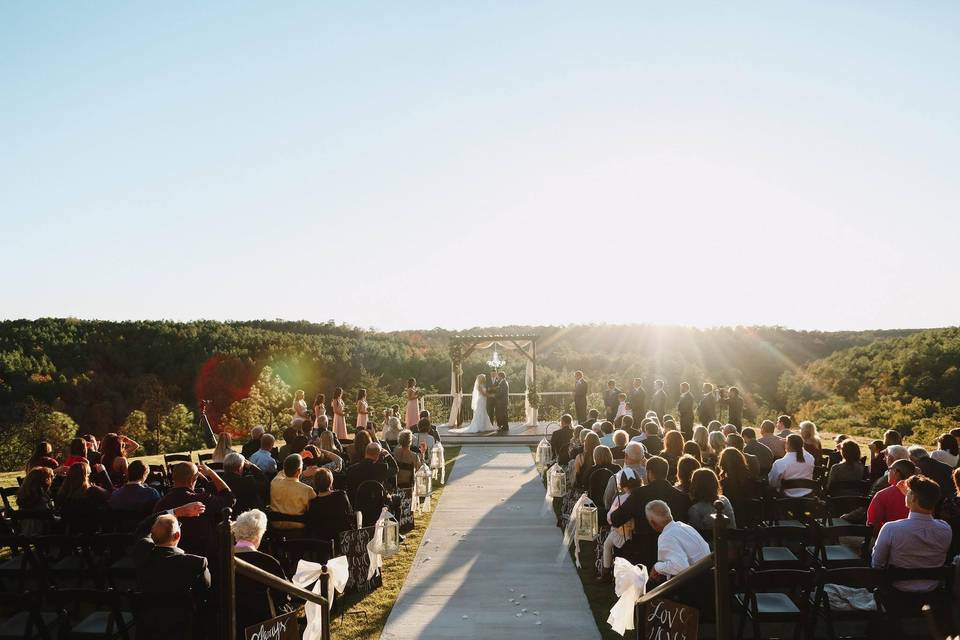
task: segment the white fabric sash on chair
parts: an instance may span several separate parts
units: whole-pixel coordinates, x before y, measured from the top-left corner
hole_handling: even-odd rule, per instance
[[[335,593],[342,594],[349,578],[349,566],[346,556],[339,556],[328,561],[327,566],[329,578],[328,611],[332,606]],[[293,583],[300,588],[309,589],[313,585],[312,592],[322,596],[322,586],[320,581],[323,565],[301,559],[298,563],[296,572],[292,579]],[[321,640],[321,612],[318,605],[307,601],[305,608],[307,623],[302,640]]]
[[[588,497],[587,493],[583,493],[574,505],[571,511],[569,520],[564,531],[563,544],[563,548],[558,558],[562,558],[563,554],[567,552],[571,543],[575,544],[575,563],[577,568],[581,568],[579,549],[580,538],[577,536],[577,532],[579,513],[582,507],[587,506],[595,507],[593,501]]]
[[[648,571],[644,565],[634,565],[623,558],[617,557],[614,562],[613,571],[615,583],[615,593],[619,598],[610,611],[607,621],[615,632],[622,636],[626,635],[625,631],[634,629],[634,611],[637,600],[646,593],[646,587],[648,580]]]

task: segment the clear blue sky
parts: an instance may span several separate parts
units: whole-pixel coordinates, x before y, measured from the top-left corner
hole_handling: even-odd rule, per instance
[[[541,2],[206,2],[22,2],[0,3],[0,317],[57,316],[116,319],[328,319],[387,329],[472,326],[514,323],[657,322],[691,325],[778,324],[802,328],[918,327],[957,324],[960,317],[960,179],[960,3],[948,2],[583,3]]]

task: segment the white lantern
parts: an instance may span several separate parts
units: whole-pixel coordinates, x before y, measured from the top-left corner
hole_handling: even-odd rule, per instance
[[[553,464],[548,471],[548,483],[547,481],[548,496],[552,498],[560,498],[566,495],[566,475],[562,468],[559,464]]]
[[[415,475],[415,490],[418,497],[427,498],[428,500],[432,492],[432,475],[431,471],[427,465],[421,465]]]
[[[585,504],[580,507],[577,519],[577,538],[581,540],[592,540],[599,534],[598,515],[598,509],[594,506]]]
[[[549,465],[552,459],[552,450],[551,446],[547,440],[543,438],[538,445],[536,452],[535,459],[538,472],[542,474]]]
[[[438,440],[431,450],[430,463],[433,478],[438,478],[441,470],[445,466],[444,451],[442,444]]]
[[[392,557],[398,553],[399,549],[399,523],[392,517],[384,521],[382,529],[382,548],[381,555],[386,558]]]

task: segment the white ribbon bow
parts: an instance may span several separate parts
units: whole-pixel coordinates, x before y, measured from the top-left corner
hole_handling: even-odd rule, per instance
[[[646,593],[646,586],[649,578],[647,568],[643,565],[634,565],[623,558],[617,557],[614,562],[613,572],[615,583],[615,593],[619,598],[610,611],[607,621],[615,632],[622,636],[626,635],[625,631],[634,629],[634,611],[637,600]]]
[[[374,527],[373,535],[372,539],[368,542],[367,549],[370,562],[368,570],[367,580],[370,580],[382,566],[382,555],[380,554],[378,545],[382,544],[384,522],[393,516],[386,507],[384,507]]]
[[[329,576],[328,611],[332,606],[335,593],[343,593],[349,577],[349,565],[346,556],[339,556],[328,561],[327,566]],[[320,579],[322,573],[323,565],[301,559],[298,563],[296,572],[292,579],[293,584],[304,589],[309,589],[313,585],[313,593],[321,595],[322,587]],[[305,606],[307,623],[302,640],[321,640],[321,612],[318,604],[307,602]]]

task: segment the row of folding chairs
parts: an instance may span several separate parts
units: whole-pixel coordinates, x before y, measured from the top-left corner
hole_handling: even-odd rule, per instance
[[[863,637],[883,636],[886,631],[893,638],[903,621],[921,616],[923,606],[928,605],[949,614],[953,568],[945,566],[928,569],[914,569],[854,567],[819,569],[749,569],[740,585],[732,591],[732,603],[739,620],[736,638],[742,639],[748,626],[754,640],[770,636],[761,627],[767,624],[792,625],[795,638],[814,638],[817,622],[824,622],[829,640],[837,638],[837,623],[859,622],[868,625]],[[899,591],[895,585],[903,580],[926,580],[936,585],[932,591],[921,593]],[[837,587],[859,590],[856,607],[843,604],[852,601],[836,597],[841,592]],[[831,593],[835,594],[835,603],[831,604]]]

